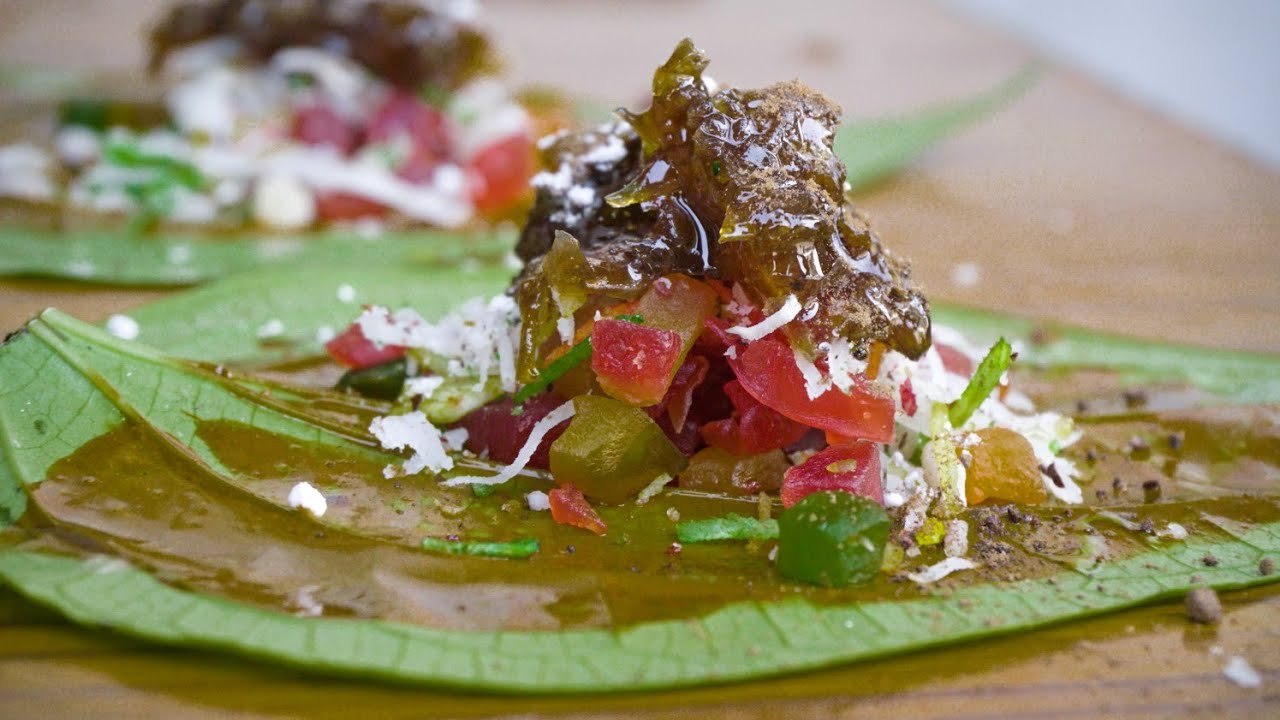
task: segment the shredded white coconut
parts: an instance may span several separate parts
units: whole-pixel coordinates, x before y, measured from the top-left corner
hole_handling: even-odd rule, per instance
[[[326,325],[322,325],[317,328],[315,332],[315,339],[317,343],[323,344],[327,343],[336,337],[336,332],[332,326]]]
[[[957,558],[965,556],[968,552],[968,523],[961,519],[947,521],[943,543],[945,555],[950,558]]]
[[[5,146],[0,146],[0,196],[8,196],[36,200],[49,199],[54,196],[54,186],[50,173],[52,166],[48,154],[30,142]]]
[[[458,452],[462,451],[469,436],[469,431],[465,428],[459,427],[442,432],[443,443],[446,449],[452,452]]]
[[[327,510],[327,502],[324,496],[308,482],[300,482],[292,487],[287,497],[288,505],[294,509],[300,509],[316,517],[322,517]]]
[[[260,224],[268,228],[279,230],[299,230],[310,226],[317,216],[317,209],[315,195],[302,181],[287,174],[280,173],[265,176],[258,180],[255,186],[252,206],[254,219]]]
[[[593,164],[600,163],[615,163],[626,156],[626,150],[625,145],[621,139],[615,135],[611,134],[605,136],[603,143],[595,146],[585,154],[579,157],[580,162]]]
[[[784,326],[793,320],[801,313],[802,307],[795,295],[789,295],[781,308],[753,326],[737,326],[729,328],[727,332],[737,335],[749,343],[763,338]]]
[[[575,409],[572,401],[568,401],[553,410],[535,424],[531,430],[529,436],[512,463],[493,476],[456,476],[445,481],[444,485],[451,486],[470,484],[501,484],[513,478],[523,470],[548,432],[564,421],[574,417]]]
[[[1230,657],[1222,672],[1227,679],[1238,686],[1245,688],[1258,688],[1262,686],[1262,676],[1246,659],[1239,655],[1235,655]]]
[[[644,488],[639,493],[636,500],[636,505],[642,505],[646,503],[661,492],[672,479],[671,475],[664,473],[659,475]]]
[[[548,494],[542,491],[535,490],[526,494],[526,503],[529,509],[533,511],[546,511],[550,509],[549,497]]]
[[[1183,540],[1187,538],[1189,534],[1185,527],[1178,523],[1170,522],[1165,529],[1157,532],[1158,537],[1167,537],[1176,540]]]
[[[824,376],[814,363],[799,348],[793,348],[793,353],[796,365],[800,371],[804,381],[806,393],[809,399],[815,399],[831,389],[831,380]]]
[[[979,564],[966,558],[958,557],[948,557],[930,566],[919,572],[907,574],[908,579],[923,585],[935,582],[957,571],[976,568]]]
[[[901,451],[895,450],[887,454],[885,446],[881,446],[881,465],[883,476],[882,486],[885,505],[890,508],[902,506],[924,483],[923,472],[920,468],[910,464]]]
[[[595,191],[590,187],[583,185],[574,185],[566,192],[566,198],[573,204],[584,207],[588,207],[595,201]]]
[[[424,399],[430,399],[434,393],[445,381],[445,377],[435,375],[408,378],[405,382],[403,391],[403,395],[410,397],[420,396]]]
[[[503,391],[514,392],[516,388],[515,367],[515,334],[518,330],[519,310],[513,299],[501,294],[488,302],[478,298],[466,302],[457,310],[433,324],[411,309],[405,308],[392,313],[386,307],[370,306],[355,321],[367,339],[381,345],[396,345],[424,350],[446,361],[452,375],[469,375],[477,378],[476,389],[481,390],[496,367]]]
[[[370,423],[369,430],[385,449],[396,450],[411,449],[414,454],[400,466],[389,465],[384,468],[384,476],[388,478],[421,473],[424,469],[436,473],[453,468],[453,460],[447,453],[439,430],[431,424],[422,411],[414,411],[404,415],[377,417]]]
[[[843,392],[848,393],[853,389],[856,377],[863,375],[867,369],[867,363],[855,357],[850,343],[845,338],[836,338],[829,343],[827,354],[828,370],[831,382]]]
[[[337,288],[336,295],[337,299],[343,303],[351,303],[355,301],[357,296],[356,290],[352,285],[344,283]]]
[[[113,314],[108,319],[106,323],[106,330],[111,334],[119,338],[126,340],[133,340],[138,337],[140,330],[139,324],[132,318],[126,315],[120,314]]]
[[[278,319],[270,319],[258,328],[256,332],[257,337],[264,339],[268,339],[278,337],[284,333],[285,329],[284,323]]]

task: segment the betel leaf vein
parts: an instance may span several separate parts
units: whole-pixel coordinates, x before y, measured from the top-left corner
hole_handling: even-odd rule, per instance
[[[1187,544],[1170,543],[1110,564],[1111,575],[1141,582],[1110,582],[1107,587],[1073,571],[1042,579],[973,586],[930,597],[819,606],[806,601],[738,602],[698,618],[644,623],[613,630],[479,632],[438,629],[373,620],[301,618],[172,588],[136,568],[18,550],[0,551],[0,578],[24,595],[84,624],[110,626],[116,631],[163,643],[215,649],[335,674],[503,692],[599,692],[655,689],[756,678],[1022,631],[1179,595],[1200,584],[1230,590],[1275,580],[1256,571],[1261,558],[1280,553],[1280,522],[1256,526],[1237,537],[1222,535]],[[1196,563],[1206,553],[1222,558],[1215,568]]]

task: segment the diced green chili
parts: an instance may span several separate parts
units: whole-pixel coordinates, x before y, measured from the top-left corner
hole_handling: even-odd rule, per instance
[[[103,161],[120,167],[156,170],[162,178],[194,191],[200,191],[206,184],[206,179],[197,167],[190,163],[170,156],[146,152],[134,143],[118,141],[107,143],[103,149]]]
[[[520,388],[513,398],[517,408],[526,400],[544,391],[553,383],[579,364],[589,359],[592,353],[591,337],[587,337],[572,347],[545,367],[537,379]],[[643,325],[644,320],[641,315],[620,315],[616,319]],[[512,414],[516,414],[515,408]]]
[[[400,396],[407,374],[407,363],[403,357],[389,362],[369,367],[350,370],[343,374],[337,384],[337,390],[350,389],[366,397],[383,400],[394,401]]]
[[[1003,373],[1008,369],[1012,362],[1012,347],[1002,336],[979,364],[968,384],[960,397],[949,406],[949,417],[952,428],[960,428],[997,386]]]
[[[579,364],[590,358],[592,350],[590,336],[575,345],[544,368],[538,378],[522,387],[514,396],[514,400],[517,405],[547,389],[550,385]]]
[[[785,511],[778,520],[779,533],[777,567],[785,578],[832,587],[843,587],[868,581],[875,577],[882,564],[891,521],[881,506],[874,501],[845,492],[827,491],[810,494]]]
[[[540,542],[534,538],[527,538],[509,542],[454,541],[428,537],[422,540],[422,548],[427,551],[445,554],[461,554],[488,557],[496,557],[516,559],[527,558],[540,551]]]

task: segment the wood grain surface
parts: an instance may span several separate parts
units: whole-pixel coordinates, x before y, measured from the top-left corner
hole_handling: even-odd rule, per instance
[[[888,244],[914,261],[918,278],[934,297],[1142,336],[1280,353],[1280,178],[1230,151],[1185,131],[1067,71],[1052,68],[1020,103],[932,152],[915,168],[859,196]],[[778,717],[1280,717],[1280,590],[1228,594],[1226,619],[1216,629],[1189,625],[1178,605],[1158,606],[1006,639],[820,673],[722,688],[609,698],[490,698],[321,679],[232,658],[148,647],[109,634],[75,629],[7,594],[0,594],[0,717],[520,717],[566,716],[771,718]],[[1031,57],[1027,50],[926,2],[718,1],[532,2],[489,2],[487,15],[517,81],[547,84],[634,108],[643,96],[651,70],[685,34],[710,51],[713,76],[725,83],[750,86],[797,77],[833,96],[851,117],[883,115],[975,92],[1006,76]],[[69,68],[126,76],[141,64],[140,28],[161,4],[155,0],[0,2],[0,63]],[[0,281],[0,330],[13,330],[39,308],[53,304],[92,320],[158,295],[158,291],[78,288],[58,281]],[[1235,653],[1246,657],[1265,676],[1262,689],[1247,690],[1228,683],[1220,668]],[[958,263],[974,263],[982,279],[970,287],[952,281]],[[15,113],[16,98],[0,89],[6,113]]]

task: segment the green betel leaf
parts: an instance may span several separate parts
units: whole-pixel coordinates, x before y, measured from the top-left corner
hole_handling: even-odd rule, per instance
[[[232,276],[140,307],[127,314],[138,323],[138,340],[182,357],[245,365],[263,365],[323,355],[323,341],[346,329],[365,305],[420,308],[432,320],[469,298],[495,295],[504,289],[512,273],[508,268],[489,266],[445,269],[367,261],[357,266],[341,264],[300,267],[272,267]]]
[[[1020,367],[1038,366],[1050,368],[1104,368],[1119,372],[1124,379],[1133,382],[1176,382],[1187,383],[1221,398],[1241,403],[1260,404],[1280,403],[1280,359],[1273,355],[1133,338],[1061,325],[1049,325],[1017,316],[942,303],[932,303],[931,312],[933,322],[959,329],[974,343],[992,343],[1001,335],[1018,344]]]
[[[1011,77],[992,88],[973,97],[920,110],[902,117],[848,122],[836,133],[835,152],[847,166],[847,181],[854,190],[864,188],[910,165],[935,144],[967,128],[1017,99],[1034,84],[1040,73],[1039,64],[1030,64]]]
[[[246,233],[215,237],[164,229],[140,233],[128,227],[59,231],[14,225],[0,227],[0,276],[26,276],[62,278],[94,283],[185,287],[275,262],[291,265],[306,263],[361,264],[373,257],[389,262],[457,262],[467,257],[500,258],[515,244],[509,233],[493,231],[471,233],[436,230],[388,231],[376,238],[364,238],[352,231],[329,231],[286,236]],[[905,168],[935,144],[977,122],[1016,99],[1034,83],[1040,68],[1031,64],[1002,83],[974,97],[916,111],[901,117],[848,122],[836,135],[835,152],[847,164],[847,181],[856,190]],[[612,115],[596,103],[581,100],[573,105],[577,116],[593,123]],[[170,174],[190,185],[198,184],[189,168],[169,167]],[[142,160],[135,152],[121,159],[134,164]]]
[[[503,289],[512,271],[485,267],[463,272],[440,267],[403,267],[379,263],[354,264],[319,264],[302,269],[266,268],[148,303],[128,313],[140,324],[139,340],[172,354],[214,362],[260,365],[321,353],[314,332],[326,326],[338,331],[350,323],[364,303],[413,307],[430,317],[470,297],[490,295]],[[930,309],[935,323],[953,327],[977,344],[993,344],[1003,335],[1017,346],[1021,367],[1079,368],[1093,367],[1114,369],[1134,382],[1184,382],[1225,399],[1246,403],[1280,403],[1280,360],[1269,355],[1132,338],[1058,325],[1045,334],[1043,323],[1012,315],[933,301]],[[280,320],[284,333],[278,338],[259,338],[256,332],[272,320]],[[352,303],[338,300],[337,288],[349,284],[357,293]]]
[[[453,265],[469,258],[491,263],[500,262],[514,245],[514,237],[508,232],[388,231],[375,238],[366,238],[353,231],[332,231],[300,234],[295,236],[240,234],[220,238],[169,231],[138,233],[122,228],[107,230],[88,229],[63,232],[13,226],[0,226],[0,276],[27,276],[61,278],[97,283],[158,286],[185,286],[268,265],[296,267],[302,264],[361,265],[373,262],[411,266]]]
[[[729,543],[689,544],[679,556],[685,572],[671,573],[667,549],[678,534],[671,515],[696,520],[752,511],[756,501],[668,491],[646,504],[599,508],[611,531],[599,538],[524,508],[519,492],[549,485],[538,477],[521,477],[484,499],[425,477],[384,479],[380,469],[397,459],[370,448],[366,420],[387,407],[236,376],[121,340],[55,311],[47,311],[0,348],[0,494],[8,519],[21,514],[20,496],[39,508],[39,523],[22,521],[24,545],[0,551],[0,578],[23,594],[82,622],[169,644],[217,649],[330,673],[506,692],[620,691],[663,688],[759,677],[1013,632],[1179,595],[1196,585],[1237,588],[1278,579],[1258,572],[1259,561],[1280,552],[1280,507],[1273,497],[1231,498],[1128,508],[1187,528],[1186,540],[1171,540],[1109,525],[1107,535],[1086,532],[1094,517],[1082,515],[1062,531],[1093,539],[1074,554],[1037,550],[1030,536],[1007,537],[1012,552],[1036,570],[1011,583],[1003,572],[962,576],[940,594],[880,577],[867,586],[824,594],[779,580],[765,557]],[[423,551],[424,535],[478,548],[511,538],[535,539],[542,550],[517,561]],[[287,507],[289,487],[305,479],[328,499],[328,511],[319,519]],[[736,591],[743,577],[754,578],[750,594]],[[332,606],[336,617],[300,617]]]
[[[1176,597],[1199,585],[1236,589],[1273,580],[1256,572],[1261,558],[1280,552],[1280,523],[1268,523],[1239,534],[1177,543],[1109,565],[1104,577],[1068,572],[1045,579],[975,586],[932,597],[822,606],[799,600],[735,603],[713,612],[683,620],[643,623],[622,629],[543,632],[450,631],[372,620],[302,618],[175,589],[128,565],[12,550],[0,552],[0,577],[28,598],[55,608],[77,623],[108,626],[117,631],[166,644],[217,649],[332,674],[390,679],[509,693],[637,691],[756,678],[1022,631],[1048,624],[1118,610],[1158,599]],[[1207,554],[1224,559],[1208,568],[1199,560]]]

